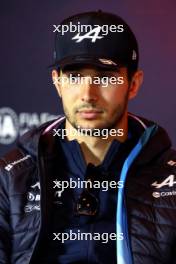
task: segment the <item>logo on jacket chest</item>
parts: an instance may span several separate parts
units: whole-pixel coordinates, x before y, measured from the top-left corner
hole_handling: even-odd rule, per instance
[[[173,188],[176,183],[176,179],[175,175],[171,174],[173,175],[169,175],[164,181],[160,182],[155,181],[150,185],[153,186],[157,189],[160,189],[161,188],[166,186],[170,188],[171,188],[172,186]],[[159,190],[158,191],[158,192],[155,192],[152,193],[153,197],[157,198],[167,196],[171,196],[176,195],[176,191],[172,190],[173,191],[161,191],[159,192]]]
[[[28,203],[27,204],[24,208],[24,211],[29,213],[30,212],[35,211],[33,210],[39,211],[40,209],[40,183],[38,182],[34,183],[36,184],[31,185],[31,189],[27,194],[27,199]]]

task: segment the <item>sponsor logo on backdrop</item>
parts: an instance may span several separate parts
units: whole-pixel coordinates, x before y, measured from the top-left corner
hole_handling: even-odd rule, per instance
[[[39,113],[35,112],[31,113],[27,112],[22,112],[18,114],[12,109],[8,107],[2,107],[4,108],[0,108],[0,144],[8,145],[14,143],[18,136],[20,136],[30,129],[31,129],[40,125],[43,123],[53,119],[57,117],[58,116],[45,112]]]

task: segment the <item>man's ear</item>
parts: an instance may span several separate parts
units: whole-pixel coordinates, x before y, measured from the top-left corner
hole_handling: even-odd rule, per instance
[[[129,95],[128,98],[130,99],[134,98],[137,94],[143,81],[143,75],[144,75],[142,70],[137,70],[134,74],[130,83],[129,91]]]
[[[52,78],[53,84],[54,84],[59,95],[61,98],[61,91],[59,79],[58,71],[56,70],[52,70]]]

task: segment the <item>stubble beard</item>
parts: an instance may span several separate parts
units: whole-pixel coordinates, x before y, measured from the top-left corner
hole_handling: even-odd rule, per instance
[[[128,101],[128,92],[127,92],[124,99],[123,103],[119,104],[113,112],[110,118],[109,119],[111,120],[105,120],[103,124],[94,128],[86,127],[79,125],[79,121],[76,118],[76,110],[73,111],[73,114],[70,114],[67,107],[63,106],[64,111],[66,118],[68,121],[72,126],[74,128],[77,130],[78,130],[82,129],[83,131],[87,129],[90,131],[91,131],[91,135],[93,135],[93,132],[98,129],[101,131],[104,129],[106,129],[110,130],[114,128],[116,128],[123,118],[125,113],[127,109]],[[89,105],[91,106],[90,103]]]

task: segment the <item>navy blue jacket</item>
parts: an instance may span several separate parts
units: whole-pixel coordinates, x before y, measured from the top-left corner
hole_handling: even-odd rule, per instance
[[[60,126],[58,120],[43,125],[25,134],[20,140],[18,147],[9,153],[0,160],[0,264],[32,264],[36,263],[42,242],[47,236],[48,232],[47,228],[50,220],[52,192],[51,182],[49,180],[50,175],[59,175],[59,166],[56,166],[58,154],[52,129]],[[157,131],[149,140],[149,141],[135,161],[129,171],[125,191],[126,202],[128,221],[128,229],[130,240],[131,251],[134,264],[176,264],[176,199],[176,152],[171,149],[171,143],[164,129],[158,127]],[[130,114],[129,118],[138,124],[144,131],[146,126],[150,126],[154,123]],[[101,259],[96,263],[103,263],[103,249]]]

